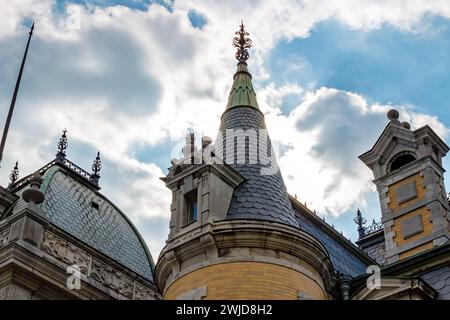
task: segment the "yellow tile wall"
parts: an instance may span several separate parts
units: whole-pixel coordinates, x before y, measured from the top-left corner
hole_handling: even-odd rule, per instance
[[[266,299],[281,299],[294,300],[298,299],[298,291],[300,290],[306,293],[311,297],[315,299],[325,299],[325,295],[324,291],[315,281],[303,274],[295,270],[273,264],[256,262],[234,262],[205,267],[188,274],[174,282],[165,293],[164,298],[169,300],[174,299],[181,294],[207,285],[207,295],[204,299],[212,300],[217,299],[257,299],[261,300]]]
[[[388,189],[388,195],[390,200],[389,207],[394,213],[415,203],[423,199],[425,195],[426,190],[423,186],[423,182],[424,178],[418,173],[411,176],[389,186]],[[409,183],[415,180],[417,192],[417,197],[415,198],[400,204],[399,206],[397,203],[396,190],[400,187]]]
[[[424,206],[395,219],[393,225],[392,230],[395,231],[394,242],[398,245],[396,246],[401,246],[409,243],[418,239],[422,238],[431,234],[432,228],[432,223],[430,222],[431,216],[431,212]],[[417,215],[421,215],[423,223],[424,231],[420,233],[406,239],[403,239],[403,235],[401,229],[401,223],[406,220]]]
[[[400,260],[412,256],[416,254],[432,248],[433,246],[433,242],[431,241],[419,246],[414,248],[410,250],[400,254],[399,258]]]

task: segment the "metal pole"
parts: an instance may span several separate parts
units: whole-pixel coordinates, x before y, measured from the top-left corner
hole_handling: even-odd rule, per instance
[[[3,153],[9,129],[10,124],[14,109],[15,104],[17,97],[18,92],[20,85],[21,80],[26,59],[31,38],[33,33],[34,27],[34,23],[33,21],[29,34],[29,36],[25,51],[21,65],[18,77],[16,83],[13,96],[11,102],[3,132],[1,141],[0,146],[0,167],[3,157]]]

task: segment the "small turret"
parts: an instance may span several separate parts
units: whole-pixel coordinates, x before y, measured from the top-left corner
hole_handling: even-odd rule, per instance
[[[449,146],[427,125],[411,131],[410,123],[399,121],[399,112],[393,109],[388,112],[389,123],[371,150],[361,155],[360,159],[372,170],[379,195],[382,213],[386,250],[385,258],[387,263],[392,263],[440,245],[450,240],[449,224],[450,212],[444,185],[444,169],[442,165],[442,159],[449,150]]]

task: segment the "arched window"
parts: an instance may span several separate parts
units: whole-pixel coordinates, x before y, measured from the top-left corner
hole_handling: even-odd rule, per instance
[[[390,171],[393,171],[402,167],[409,163],[414,161],[416,159],[414,155],[409,153],[405,153],[395,157],[390,166]]]

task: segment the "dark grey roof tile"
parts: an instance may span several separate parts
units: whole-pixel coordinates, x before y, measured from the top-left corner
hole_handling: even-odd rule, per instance
[[[153,281],[153,267],[151,258],[147,256],[146,249],[133,228],[120,211],[105,198],[100,196],[94,191],[78,182],[63,171],[59,170],[48,170],[45,177],[49,181],[44,191],[46,200],[39,206],[49,220],[49,221],[103,253],[151,281]],[[92,209],[91,203],[94,199],[99,205],[99,210]]]

